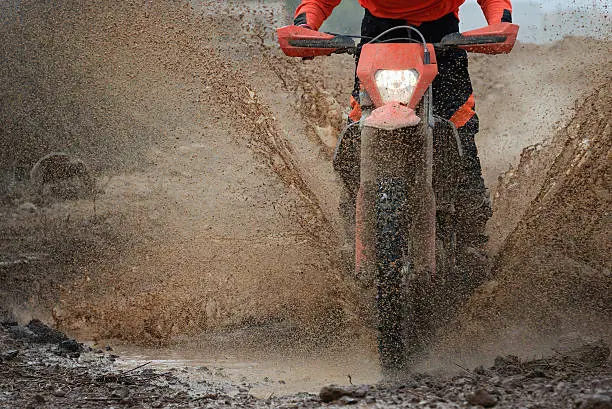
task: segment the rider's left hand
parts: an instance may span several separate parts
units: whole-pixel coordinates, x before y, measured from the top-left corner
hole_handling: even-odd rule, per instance
[[[512,14],[510,10],[506,9],[504,9],[501,21],[503,23],[512,23]]]
[[[302,13],[295,17],[293,26],[294,25],[295,26],[303,27],[308,29],[313,30],[307,23],[307,17],[306,13]],[[313,57],[303,57],[302,59],[303,61],[312,60],[315,58]]]
[[[314,29],[312,27],[308,25],[306,13],[302,13],[297,16],[296,16],[294,20],[293,25],[303,27],[312,30]]]

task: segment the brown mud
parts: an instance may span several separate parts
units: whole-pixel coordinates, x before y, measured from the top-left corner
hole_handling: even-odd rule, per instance
[[[248,399],[257,390],[273,393],[313,392],[320,383],[351,381],[372,384],[378,378],[371,296],[352,281],[337,209],[340,190],[329,159],[344,118],[354,68],[348,55],[303,63],[283,57],[275,45],[272,28],[285,22],[279,2],[208,3],[108,1],[104,7],[66,0],[58,4],[22,0],[18,9],[9,2],[0,30],[5,40],[0,47],[0,121],[0,315],[25,323],[36,317],[81,340],[111,340],[142,348],[142,363],[166,354],[171,367],[191,368],[189,356],[215,357],[228,367],[256,360],[269,367],[242,398],[219,396],[219,404],[318,406],[318,397],[293,395],[297,402]],[[489,186],[505,171],[493,193],[495,213],[489,225],[491,255],[497,255],[491,280],[479,289],[453,324],[446,328],[424,368],[468,373],[467,380],[447,392],[436,377],[413,380],[428,390],[380,388],[381,407],[418,398],[426,405],[442,398],[461,406],[475,389],[499,388],[491,371],[480,374],[459,368],[489,363],[499,354],[513,353],[524,359],[550,355],[559,337],[571,332],[602,337],[609,344],[610,288],[608,235],[610,124],[610,42],[568,37],[550,46],[521,45],[509,56],[474,56],[471,64],[481,126],[478,143]],[[83,161],[98,178],[93,198],[69,201],[33,192],[23,172],[50,151],[64,151]],[[560,402],[578,389],[595,393],[610,387],[592,385],[611,376],[604,362],[593,372],[572,372],[574,367],[545,363],[562,375],[547,375],[534,387],[533,404],[545,401],[551,385],[571,378],[570,386],[555,398]],[[311,375],[284,379],[285,384],[268,385],[261,379],[277,374],[275,365]],[[207,405],[183,396],[159,405]],[[39,398],[21,383],[24,406]],[[124,365],[137,365],[131,354],[126,346]],[[111,405],[115,400],[89,401],[90,407]],[[500,402],[511,404],[513,397],[493,393]],[[38,378],[54,372],[35,365]],[[240,379],[226,379],[230,389],[240,386]],[[44,350],[34,348],[33,355],[45,360]],[[18,369],[10,382],[23,382]],[[509,388],[527,400],[526,390]],[[97,396],[113,392],[104,385]],[[158,387],[144,379],[141,387]],[[155,402],[135,399],[144,407]],[[25,341],[17,349],[33,348]]]

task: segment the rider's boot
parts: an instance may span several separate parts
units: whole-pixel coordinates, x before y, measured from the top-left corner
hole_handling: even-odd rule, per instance
[[[342,182],[344,189],[344,193],[340,205],[340,211],[349,236],[354,236],[353,232],[355,219],[355,204],[357,193],[359,187],[360,171],[360,131],[357,123],[349,120],[347,125],[338,142],[334,153],[333,162],[334,169]]]
[[[492,213],[491,203],[482,175],[482,171],[474,139],[474,133],[460,127],[459,135],[462,142],[463,154],[461,161],[461,169],[456,200],[456,220],[455,229],[457,241],[457,263],[467,269],[482,268],[487,261],[484,245],[488,241],[485,232],[485,226]]]
[[[334,169],[342,182],[344,188],[340,198],[339,210],[344,230],[345,244],[341,247],[342,256],[346,261],[347,271],[352,271],[354,257],[356,202],[357,193],[359,188],[360,170],[360,131],[357,123],[349,119],[348,124],[341,136],[338,142],[334,153],[333,162]]]

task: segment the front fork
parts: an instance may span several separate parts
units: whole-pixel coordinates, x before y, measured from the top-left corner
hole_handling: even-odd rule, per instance
[[[416,228],[413,234],[417,242],[423,242],[416,254],[421,253],[420,259],[419,270],[433,275],[436,271],[436,198],[433,183],[434,149],[434,137],[433,132],[435,124],[433,113],[433,100],[432,87],[430,86],[423,99],[423,108],[424,116],[420,126],[420,133],[423,140],[419,145],[423,146],[420,159],[415,166],[416,182],[415,201],[421,206],[417,206]]]
[[[433,186],[433,131],[434,119],[432,109],[432,92],[430,87],[416,111],[421,120],[416,126],[389,131],[363,126],[361,132],[360,185],[356,205],[356,235],[355,239],[356,275],[369,281],[376,276],[377,261],[376,244],[376,202],[379,184],[383,178],[401,178],[409,184],[406,231],[401,232],[409,246],[406,250],[410,255],[410,274],[422,279],[429,279],[436,271],[436,201]],[[363,113],[362,122],[372,111],[373,106],[362,106]],[[365,96],[362,101],[370,100]]]

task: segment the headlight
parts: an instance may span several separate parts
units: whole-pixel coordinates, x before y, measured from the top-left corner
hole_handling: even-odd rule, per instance
[[[378,70],[375,74],[375,81],[381,96],[384,103],[393,102],[398,102],[408,104],[411,99],[418,81],[419,75],[416,70]]]

